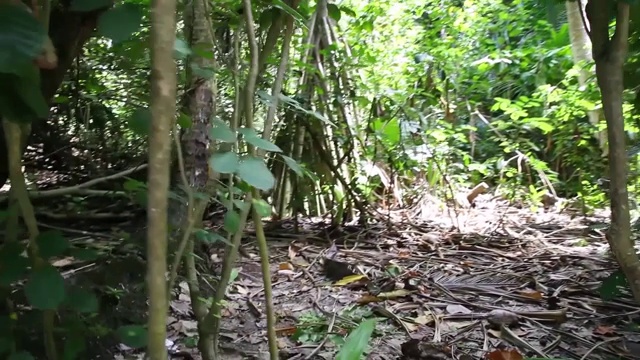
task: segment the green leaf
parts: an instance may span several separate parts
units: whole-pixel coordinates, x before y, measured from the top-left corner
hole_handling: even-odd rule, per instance
[[[76,360],[80,358],[80,354],[86,350],[86,340],[83,334],[76,332],[72,333],[66,333],[64,345],[63,360]]]
[[[39,255],[46,259],[62,255],[70,246],[70,244],[67,239],[63,236],[61,232],[57,230],[51,230],[40,233],[36,238],[36,242],[39,251]]]
[[[56,268],[50,265],[47,265],[39,269],[34,270],[24,288],[25,295],[30,305],[41,310],[55,310],[63,301],[65,297],[65,284],[62,275],[58,272]]]
[[[376,325],[376,319],[368,319],[360,324],[355,330],[353,330],[340,350],[336,357],[336,360],[355,360],[360,359],[366,348],[372,335]]]
[[[340,6],[340,8],[341,12],[346,14],[351,17],[356,18],[357,18],[357,15],[354,10],[353,10],[349,7],[342,5],[344,6]]]
[[[127,326],[122,326],[117,329],[116,333],[122,342],[126,345],[133,348],[141,348],[147,345],[147,330],[145,327],[138,325],[125,325]]]
[[[328,6],[327,7],[328,15],[337,22],[341,19],[341,11],[339,7],[335,4],[331,3],[326,5]]]
[[[146,184],[143,182],[134,179],[128,178],[123,184],[123,189],[128,192],[133,192],[141,190],[146,190]]]
[[[97,27],[97,32],[98,34],[111,39],[115,43],[119,43],[131,37],[133,33],[137,32],[140,28],[143,14],[140,6],[132,3],[124,3],[124,4],[110,9],[101,15],[98,20]]]
[[[223,243],[228,244],[228,242],[226,238],[219,234],[215,232],[208,231],[203,229],[198,229],[193,232],[195,233],[194,234],[196,239],[203,242],[207,244],[214,244],[218,242],[222,242]]]
[[[225,122],[217,119],[214,119],[212,122],[213,125],[210,131],[210,137],[215,140],[228,143],[235,143],[237,140],[237,136],[236,132],[231,129]]]
[[[0,285],[10,285],[14,282],[21,279],[27,271],[30,265],[29,259],[24,254],[25,248],[21,243],[15,242],[7,242],[0,247]]]
[[[215,76],[215,69],[211,67],[202,67],[197,64],[191,64],[190,66],[193,73],[196,76],[206,80],[211,79]]]
[[[280,155],[283,159],[287,166],[292,170],[299,176],[303,176],[303,170],[301,166],[292,158],[285,155]]]
[[[76,12],[87,12],[103,8],[109,7],[113,4],[112,0],[72,0],[69,10]]]
[[[177,124],[183,129],[187,129],[192,127],[193,121],[192,123],[192,118],[188,115],[184,113],[180,112],[177,119]]]
[[[262,217],[266,217],[271,215],[271,205],[268,204],[265,200],[261,199],[252,199],[252,203],[255,210],[261,218]]]
[[[220,153],[216,153],[211,156],[209,161],[209,165],[213,171],[223,174],[227,174],[234,173],[239,167],[239,160],[238,155],[234,152],[230,151],[228,152]]]
[[[185,59],[192,54],[192,51],[188,44],[182,39],[178,38],[176,38],[174,45],[174,57],[177,59],[183,60]]]
[[[231,209],[229,209],[226,213],[224,217],[224,229],[229,233],[233,234],[237,233],[240,229],[240,215],[235,211]]]
[[[16,93],[29,109],[39,118],[47,118],[49,111],[49,106],[42,93],[39,81],[33,79],[20,77],[22,78],[17,78],[14,84]]]
[[[71,288],[68,293],[65,304],[69,307],[76,311],[80,313],[97,313],[99,310],[99,303],[98,299],[94,293],[88,290],[80,288]]]
[[[150,109],[146,108],[137,108],[132,114],[128,120],[129,129],[137,135],[144,137],[148,136],[151,128],[152,116]]]
[[[292,8],[283,1],[281,0],[273,0],[272,4],[277,8],[278,8],[284,11],[298,21],[300,26],[301,26],[305,29],[308,30],[308,28],[306,24],[307,19],[298,12]]]
[[[251,136],[247,137],[245,136],[244,138],[246,142],[258,148],[262,149],[266,151],[277,152],[282,152],[281,148],[274,144],[269,141],[263,139],[263,138],[256,136]]]
[[[9,73],[15,73],[15,68],[25,64],[31,65],[31,60],[35,59],[41,52],[45,40],[46,32],[41,23],[29,12],[25,6],[4,2],[0,7],[0,72]]]
[[[252,157],[248,157],[241,161],[236,172],[239,177],[250,185],[258,189],[265,191],[270,190],[275,184],[275,178],[262,159]]]
[[[13,340],[10,336],[6,335],[0,337],[0,355],[4,355],[9,352],[10,352],[13,346]]]
[[[21,351],[11,354],[8,358],[8,360],[35,360],[35,359],[29,352],[25,351]]]
[[[4,259],[0,260],[0,285],[8,286],[17,281],[21,279],[25,274],[29,268],[30,262],[28,258],[18,253],[16,256],[10,259]]]
[[[619,297],[622,293],[620,288],[628,288],[629,286],[626,278],[624,274],[621,270],[617,270],[605,279],[600,286],[599,291],[601,298],[605,301],[609,301]]]
[[[72,248],[70,251],[70,255],[76,259],[78,260],[85,261],[94,261],[99,258],[99,252],[93,249],[76,248]]]

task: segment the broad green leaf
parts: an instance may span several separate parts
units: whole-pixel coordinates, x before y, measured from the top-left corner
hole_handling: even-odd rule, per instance
[[[299,22],[299,26],[303,27],[304,29],[308,30],[308,28],[306,24],[307,19],[298,12],[285,3],[283,0],[273,0],[272,4],[277,8],[281,9],[290,15]]]
[[[140,6],[132,3],[125,3],[108,10],[99,17],[97,25],[97,32],[98,34],[111,39],[114,43],[118,43],[128,39],[136,32],[140,29],[143,14]]]
[[[21,279],[26,273],[30,265],[30,261],[26,256],[22,255],[22,251],[19,247],[11,250],[5,249],[7,246],[11,247],[11,243],[6,243],[1,251],[2,257],[0,260],[0,285],[8,286]]]
[[[190,66],[193,74],[196,76],[206,80],[214,78],[216,73],[215,74],[215,69],[210,67],[202,67],[196,64],[191,64]]]
[[[183,129],[187,129],[192,127],[193,122],[190,116],[181,112],[178,116],[177,120],[177,124]]]
[[[144,137],[148,136],[151,128],[152,116],[150,109],[146,108],[137,108],[132,114],[128,120],[128,125],[130,130],[139,136]]]
[[[103,8],[109,7],[113,4],[113,0],[71,0],[70,10],[76,12],[87,12]]]
[[[29,352],[25,351],[21,351],[11,354],[8,358],[8,360],[35,360],[35,359]]]
[[[215,140],[228,143],[235,143],[237,140],[237,136],[236,132],[231,129],[225,122],[216,119],[212,121],[213,126],[210,131],[210,137]]]
[[[4,355],[9,352],[11,351],[13,344],[13,339],[10,337],[5,335],[0,337],[0,355]],[[5,327],[8,328],[10,327]]]
[[[303,176],[303,170],[301,166],[293,159],[292,158],[285,155],[280,155],[283,159],[287,166],[292,170],[299,176]]]
[[[228,243],[227,239],[221,235],[215,232],[208,231],[203,229],[198,229],[194,231],[195,238],[198,240],[208,244],[214,244],[218,242],[227,243]]]
[[[337,22],[341,19],[341,11],[339,7],[336,4],[330,3],[326,5],[328,6],[327,7],[328,15]]]
[[[62,255],[70,246],[70,244],[67,239],[63,236],[61,232],[57,230],[49,230],[51,231],[46,231],[39,234],[36,239],[36,244],[38,245],[39,255],[46,259]]]
[[[7,73],[15,73],[15,67],[25,63],[31,64],[31,60],[35,59],[41,52],[45,39],[46,33],[41,23],[29,12],[25,6],[15,5],[8,2],[3,2],[0,6],[0,72]]]
[[[340,6],[340,8],[341,12],[346,14],[351,17],[356,18],[357,16],[357,15],[354,10],[353,10],[349,7],[342,5],[344,6]]]
[[[86,339],[82,333],[74,332],[65,333],[65,340],[64,345],[63,360],[77,360],[80,358],[80,354],[86,350]]]
[[[224,217],[224,229],[229,233],[234,234],[238,232],[240,227],[240,215],[235,211],[231,209],[226,211],[226,213]]]
[[[606,301],[609,301],[619,297],[622,293],[620,288],[628,288],[628,283],[626,278],[624,274],[621,270],[617,270],[611,274],[611,275],[604,279],[600,286],[599,291],[601,298]]]
[[[76,259],[82,261],[94,261],[99,258],[100,255],[98,251],[93,249],[76,248],[72,248],[71,250],[70,248],[70,255]]]
[[[24,103],[34,114],[37,118],[47,118],[49,111],[49,106],[42,93],[39,81],[29,78],[19,77],[14,84],[16,93]]]
[[[241,179],[257,189],[265,191],[270,190],[275,184],[275,178],[262,159],[260,159],[253,157],[247,157],[241,161],[236,173]]]
[[[192,51],[198,56],[205,59],[214,59],[214,55],[213,50],[212,50],[210,45],[202,44],[197,44],[192,47]]]
[[[250,206],[248,203],[243,200],[238,199],[234,199],[233,202],[234,205],[238,210],[243,211],[248,207],[246,206]],[[250,192],[250,189],[249,190]]]
[[[248,137],[244,137],[245,141],[254,146],[258,148],[262,149],[266,151],[277,152],[282,152],[281,148],[280,148],[276,145],[260,137],[255,136],[252,136]]]
[[[174,57],[177,59],[183,60],[185,59],[192,54],[192,51],[188,44],[182,39],[180,38],[176,38],[174,45]]]
[[[336,357],[336,360],[360,360],[368,344],[376,325],[376,319],[368,319],[363,322],[354,330],[351,333],[347,338],[345,343],[340,350]]]
[[[132,192],[140,190],[145,190],[147,185],[143,182],[134,179],[128,178],[123,184],[123,189],[128,192]]]
[[[117,329],[116,333],[122,342],[126,345],[133,348],[141,348],[147,345],[148,332],[146,328],[142,326],[138,325],[125,325],[127,326],[122,326]]]
[[[88,290],[80,288],[73,288],[68,291],[65,304],[72,309],[80,313],[97,313],[99,309],[99,304],[98,299],[94,293]]]
[[[41,310],[55,310],[63,301],[65,297],[65,284],[62,276],[54,266],[47,265],[39,269],[34,270],[31,275],[24,288],[25,295],[30,305]]]
[[[239,166],[239,160],[238,156],[235,152],[229,151],[230,152],[217,153],[213,154],[210,158],[209,165],[213,171],[223,174],[228,174],[233,173],[238,170]]]
[[[255,210],[261,218],[262,217],[266,217],[271,215],[271,205],[268,204],[265,200],[261,199],[252,199],[252,204]]]

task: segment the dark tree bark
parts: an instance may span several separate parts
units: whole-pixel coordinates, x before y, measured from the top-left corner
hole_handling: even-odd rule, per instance
[[[50,70],[41,70],[41,90],[45,99],[50,102],[56,93],[73,61],[77,57],[85,43],[92,35],[96,27],[98,16],[108,8],[82,13],[69,11],[70,0],[62,0],[51,10],[49,33],[58,55],[58,66]],[[4,185],[8,177],[8,169],[7,148],[3,128],[0,126],[0,187]],[[32,124],[32,129],[37,127],[48,119],[35,119]],[[23,149],[27,147],[28,139],[24,139]]]

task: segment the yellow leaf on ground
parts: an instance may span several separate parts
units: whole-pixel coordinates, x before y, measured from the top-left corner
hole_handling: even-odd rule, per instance
[[[363,279],[367,279],[368,278],[364,275],[358,274],[354,275],[350,275],[343,278],[335,283],[335,285],[340,286],[344,286]]]

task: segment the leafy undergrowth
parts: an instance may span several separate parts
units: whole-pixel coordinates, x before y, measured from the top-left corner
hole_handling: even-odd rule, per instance
[[[617,267],[600,230],[607,214],[587,218],[559,212],[537,212],[517,208],[482,194],[474,208],[451,210],[432,200],[410,209],[382,213],[377,222],[366,227],[351,225],[331,229],[324,220],[298,220],[298,233],[292,220],[266,226],[271,253],[274,302],[277,309],[277,330],[281,359],[354,359],[344,352],[359,350],[344,343],[350,339],[362,347],[367,359],[513,359],[536,358],[576,359],[635,359],[640,353],[640,310],[624,287],[615,282]],[[69,230],[50,219],[46,225],[62,231],[73,244],[102,249],[109,261],[81,261],[61,259],[54,263],[71,283],[88,284],[102,293],[100,317],[93,320],[93,331],[145,322],[146,300],[144,289],[144,264],[136,253],[136,238],[143,238],[144,230],[131,221],[104,227],[104,220],[86,219]],[[239,261],[227,294],[221,337],[226,359],[265,358],[267,351],[263,295],[259,262],[250,228],[243,246],[247,255]],[[195,346],[196,327],[184,282],[170,305],[168,351],[185,358],[199,359]],[[112,337],[96,336],[93,358],[138,358],[143,358],[141,352],[128,348]],[[210,247],[207,261],[201,269],[204,289],[211,293],[223,259],[219,247]],[[121,242],[125,231],[133,241]],[[220,226],[210,222],[210,229]]]

